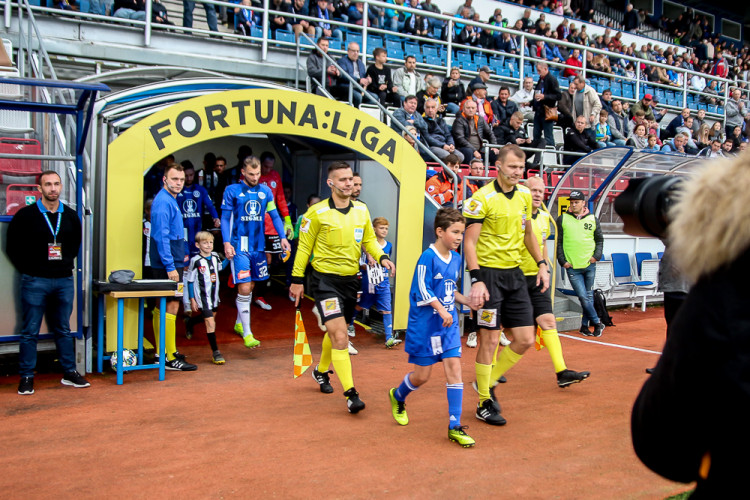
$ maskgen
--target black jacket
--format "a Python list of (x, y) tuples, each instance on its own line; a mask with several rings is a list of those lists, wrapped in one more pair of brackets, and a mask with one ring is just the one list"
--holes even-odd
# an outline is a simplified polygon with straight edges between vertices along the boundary
[(544, 114), (544, 105), (555, 107), (562, 97), (562, 96), (557, 79), (550, 72), (543, 78), (539, 79), (535, 86), (535, 91), (542, 91), (545, 97), (540, 101), (533, 100), (532, 104), (537, 114)]
[(502, 125), (496, 129), (496, 136), (498, 143), (502, 145), (509, 144), (516, 144), (516, 139), (527, 139), (528, 137), (523, 127), (519, 127), (516, 131), (509, 125)]
[[(48, 255), (49, 249), (48, 244), (54, 242), (53, 234), (36, 203), (20, 209), (14, 216), (8, 226), (6, 241), (6, 251), (11, 262), (19, 273), (37, 277), (52, 278), (63, 278), (71, 276), (81, 243), (82, 233), (81, 224), (77, 214), (74, 210), (64, 205), (57, 242), (61, 246), (62, 254), (62, 260), (49, 260)], [(56, 229), (58, 213), (49, 213), (48, 217), (52, 227)]]
[(464, 85), (459, 81), (458, 85), (451, 87), (448, 86), (449, 78), (443, 80), (440, 96), (442, 104), (451, 103), (460, 104), (460, 102), (466, 98), (466, 93)]
[[(508, 124), (510, 119), (511, 115), (519, 110), (518, 106), (516, 102), (508, 99), (505, 105), (502, 104), (499, 99), (494, 99), (491, 103), (492, 110), (495, 118), (501, 125)], [(494, 133), (497, 135), (497, 132)]]
[(434, 119), (431, 119), (425, 116), (423, 121), (426, 123), (428, 132), (422, 140), (432, 147), (442, 147), (445, 145), (454, 145), (454, 140), (451, 134), (451, 128), (439, 116)]
[[(567, 151), (585, 153), (589, 153), (597, 148), (596, 140), (584, 128), (584, 132), (579, 132), (575, 127), (571, 127), (565, 134), (564, 139), (564, 149)], [(578, 156), (564, 155), (564, 163), (569, 165), (575, 162), (579, 158)]]

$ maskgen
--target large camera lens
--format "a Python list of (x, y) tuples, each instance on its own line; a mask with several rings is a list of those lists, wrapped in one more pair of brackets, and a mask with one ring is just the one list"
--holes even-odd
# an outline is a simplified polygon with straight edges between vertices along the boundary
[(657, 177), (630, 179), (628, 188), (615, 199), (615, 210), (624, 223), (624, 232), (634, 236), (654, 236), (664, 238), (669, 223), (668, 212), (671, 206), (675, 201), (675, 195), (684, 179), (674, 176), (661, 176)]

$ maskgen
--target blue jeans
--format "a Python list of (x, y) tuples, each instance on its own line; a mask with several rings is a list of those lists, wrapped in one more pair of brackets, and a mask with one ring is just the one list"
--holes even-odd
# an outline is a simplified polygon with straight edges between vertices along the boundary
[[(192, 28), (193, 22), (193, 10), (195, 7), (195, 1), (183, 0), (183, 27)], [(213, 4), (203, 3), (203, 6), (206, 12), (207, 23), (211, 31), (218, 31), (217, 18), (215, 7)]]
[(534, 123), (533, 134), (533, 140), (537, 141), (541, 138), (543, 133), (547, 145), (555, 146), (553, 134), (553, 122), (545, 120), (544, 110), (540, 109), (535, 112), (533, 123)]
[(458, 114), (460, 110), (460, 107), (455, 103), (447, 103), (445, 104), (446, 108), (446, 112), (452, 114)]
[(35, 277), (23, 274), (21, 278), (21, 298), (22, 318), (21, 337), (19, 345), (19, 373), (21, 377), (33, 377), (37, 359), (37, 342), (42, 319), (46, 317), (48, 327), (54, 336), (61, 365), (66, 373), (76, 370), (74, 341), (70, 329), (70, 318), (73, 309), (74, 295), (74, 277), (60, 278), (47, 278)]
[(578, 297), (583, 310), (582, 325), (587, 327), (591, 321), (596, 326), (600, 321), (593, 304), (593, 288), (596, 272), (596, 263), (591, 263), (588, 267), (581, 269), (576, 269), (570, 268), (566, 269), (572, 287)]

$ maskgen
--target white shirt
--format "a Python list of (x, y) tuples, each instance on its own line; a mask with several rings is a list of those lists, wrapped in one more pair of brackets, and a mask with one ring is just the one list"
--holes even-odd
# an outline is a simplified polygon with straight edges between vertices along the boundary
[(533, 101), (533, 95), (534, 90), (528, 91), (527, 91), (522, 87), (509, 98), (520, 105), (523, 103), (527, 103)]
[(706, 80), (703, 76), (695, 75), (691, 78), (690, 83), (691, 87), (696, 90), (701, 91), (705, 88), (706, 84)]

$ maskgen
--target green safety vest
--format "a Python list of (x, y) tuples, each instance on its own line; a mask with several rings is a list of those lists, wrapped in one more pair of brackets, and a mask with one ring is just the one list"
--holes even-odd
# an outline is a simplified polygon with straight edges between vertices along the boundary
[(596, 246), (594, 235), (596, 228), (596, 219), (594, 215), (590, 214), (580, 219), (566, 212), (562, 218), (563, 240), (562, 244), (565, 258), (571, 265), (575, 269), (583, 269), (590, 265), (589, 259), (593, 256)]

